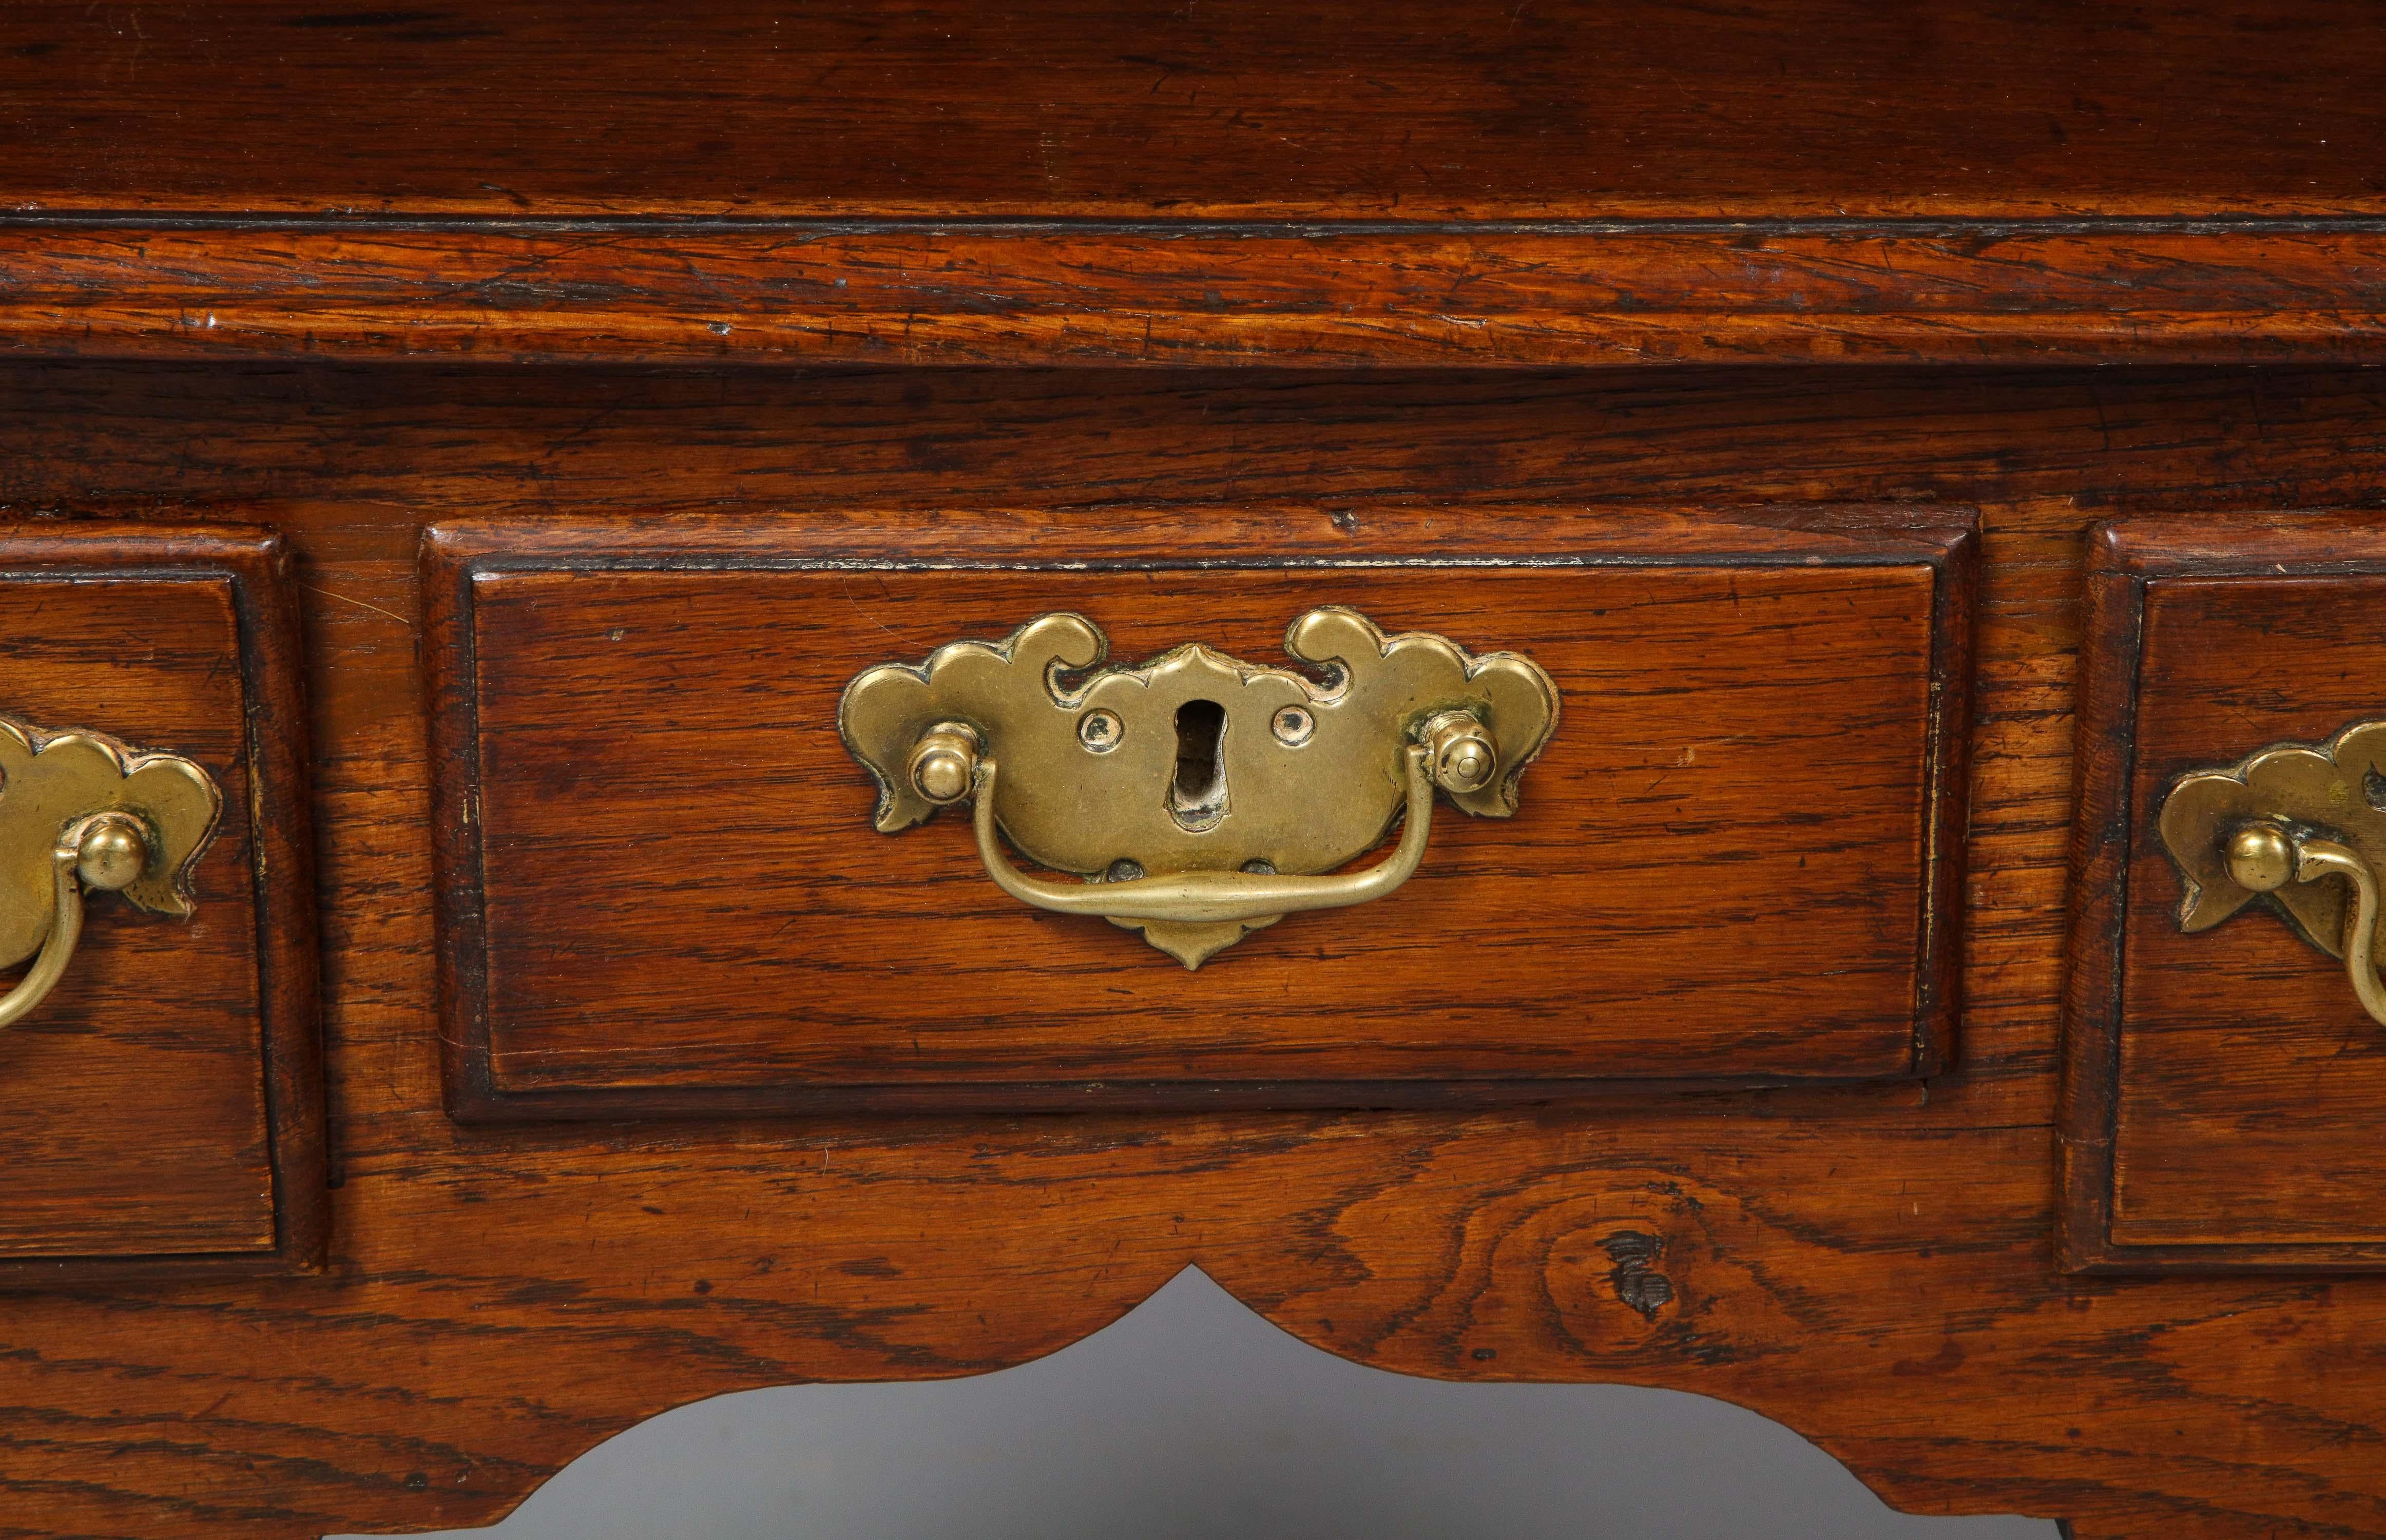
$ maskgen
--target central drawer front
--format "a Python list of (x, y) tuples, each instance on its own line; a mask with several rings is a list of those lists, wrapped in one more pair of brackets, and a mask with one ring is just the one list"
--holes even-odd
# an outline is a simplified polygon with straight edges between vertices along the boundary
[[(849, 1106), (1334, 1103), (1560, 1091), (1576, 1083), (1908, 1077), (1940, 1058), (1965, 609), (1965, 532), (1747, 530), (1733, 553), (1668, 548), (1661, 531), (1607, 530), (1590, 551), (1445, 565), (1425, 559), (1178, 568), (1123, 559), (1079, 570), (1018, 562), (930, 570), (835, 557), (793, 526), (723, 533), (437, 532), (426, 550), (443, 745), (451, 1094), (461, 1115), (582, 1115)], [(1042, 913), (1004, 896), (981, 868), (964, 805), (892, 836), (872, 827), (877, 788), (838, 737), (839, 694), (857, 672), (962, 638), (997, 641), (1040, 614), (1074, 610), (1107, 632), (1114, 662), (1137, 662), (1194, 640), (1251, 663), (1282, 664), (1286, 623), (1320, 604), (1354, 607), (1388, 631), (1437, 631), (1472, 651), (1522, 651), (1557, 682), (1561, 715), (1510, 819), (1438, 816), (1424, 868), (1390, 897), (1357, 908), (1287, 916), (1190, 971), (1100, 919)]]

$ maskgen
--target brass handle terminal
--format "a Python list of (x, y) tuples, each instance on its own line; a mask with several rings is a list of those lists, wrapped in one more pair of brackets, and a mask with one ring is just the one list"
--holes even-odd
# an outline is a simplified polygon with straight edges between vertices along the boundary
[(1492, 783), (1499, 770), (1495, 745), (1480, 718), (1471, 711), (1454, 710), (1438, 714), (1425, 723), (1419, 735), (1428, 752), (1433, 781), (1454, 795), (1479, 792)]
[(981, 745), (975, 732), (963, 724), (941, 723), (922, 736), (907, 759), (907, 773), (914, 789), (926, 801), (940, 806), (957, 803), (969, 795), (974, 787)]

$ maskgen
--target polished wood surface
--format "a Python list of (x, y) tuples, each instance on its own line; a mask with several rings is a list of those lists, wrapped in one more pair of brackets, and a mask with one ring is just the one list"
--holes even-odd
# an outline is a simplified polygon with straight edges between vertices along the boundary
[[(1579, 1082), (1869, 1078), (1923, 1073), (1943, 1059), (1949, 1027), (1972, 582), (1967, 524), (1885, 509), (1751, 524), (1689, 512), (1591, 519), (1551, 509), (1490, 510), (1464, 523), (1472, 567), (1433, 566), (1447, 523), (1379, 514), (1347, 531), (1313, 508), (1244, 512), (1245, 527), (1311, 531), (1300, 566), (1270, 565), (1249, 538), (1120, 515), (1098, 536), (1022, 511), (972, 537), (965, 510), (927, 520), (859, 509), (833, 520), (438, 530), (426, 547), (427, 634), (436, 663), (451, 926), (443, 937), (458, 1109), (596, 1117), (844, 1107), (1341, 1106), (1556, 1094)], [(1436, 818), (1426, 866), (1393, 896), (1350, 910), (1287, 918), (1191, 972), (1112, 925), (1027, 909), (986, 879), (962, 814), (891, 839), (870, 829), (877, 789), (836, 735), (838, 698), (853, 675), (1066, 608), (1093, 618), (1125, 664), (1194, 639), (1250, 663), (1277, 661), (1289, 619), (1323, 603), (1352, 605), (1390, 631), (1436, 630), (1477, 651), (1524, 651), (1560, 685), (1560, 730), (1529, 770), (1514, 819)]]
[(112, 897), (92, 898), (83, 937), (64, 981), (35, 1013), (0, 1035), (0, 1161), (8, 1171), (7, 1203), (0, 1207), (0, 1287), (45, 1287), (227, 1267), (248, 1271), (318, 1261), (325, 1228), (311, 862), (295, 624), (280, 542), (253, 531), (151, 530), (12, 521), (0, 525), (0, 635), (6, 639), (0, 710), (51, 732), (81, 727), (197, 760), (224, 793), (222, 823), (194, 875), (197, 911), (186, 921), (142, 914)]
[(2100, 539), (2089, 709), (2082, 714), (2081, 930), (2075, 944), (2068, 1133), (2074, 1149), (2069, 1243), (2076, 1261), (2106, 1268), (2378, 1268), (2386, 1262), (2386, 1139), (2376, 1110), (2386, 1093), (2386, 1036), (2360, 1008), (2339, 962), (2312, 947), (2260, 904), (2210, 932), (2184, 935), (2177, 925), (2181, 883), (2160, 841), (2155, 814), (2169, 785), (2188, 771), (2224, 766), (2276, 743), (2324, 743), (2345, 725), (2380, 713), (2386, 651), (2376, 620), (2386, 601), (2386, 524), (2372, 515), (2279, 524), (2255, 520), (2181, 532), (2124, 521)]
[(1807, 219), (2384, 214), (2386, 21), (2362, 0), (2184, 1), (2152, 13), (2129, 4), (1962, 0), (1913, 8), (1851, 0), (1768, 0), (1730, 7), (1654, 3), (1458, 6), (1412, 0), (1350, 7), (1063, 0), (1011, 7), (845, 0), (794, 8), (755, 0), (660, 9), (635, 0), (492, 0), (449, 8), (327, 9), (305, 0), (124, 9), (21, 0), (0, 21), (9, 79), (0, 182), (14, 207), (335, 216), (402, 211), (498, 217), (877, 215), (1485, 219), (1606, 217)]
[[(755, 1383), (963, 1374), (1021, 1360), (1096, 1330), (1189, 1262), (1303, 1339), (1392, 1370), (1461, 1378), (1621, 1379), (1724, 1395), (1809, 1434), (1900, 1507), (2067, 1516), (2083, 1537), (2385, 1534), (2385, 1277), (2066, 1275), (2056, 1260), (2058, 1008), (2082, 569), (2091, 522), (2130, 516), (2182, 537), (2238, 540), (2254, 509), (2377, 504), (2386, 386), (2367, 371), (1828, 369), (1533, 372), (815, 371), (178, 366), (14, 362), (0, 371), (0, 496), (74, 519), (220, 516), (283, 528), (297, 552), (315, 694), (336, 1208), (327, 1276), (24, 1296), (0, 1313), (0, 1533), (238, 1538), (483, 1523), (606, 1434), (665, 1407)], [(1027, 507), (1054, 552), (1181, 530), (1296, 549), (1399, 513), (1437, 520), (1452, 549), (1498, 548), (1501, 507), (1523, 500), (1620, 520), (1631, 507), (1698, 505), (1761, 523), (1774, 504), (1847, 500), (1978, 506), (1984, 532), (1962, 1031), (1952, 1070), (1920, 1083), (1699, 1093), (1558, 1108), (881, 1117), (462, 1127), (442, 1110), (418, 545), (425, 526), (464, 519), (565, 526), (607, 515), (800, 520), (864, 545), (899, 515), (932, 517), (951, 542), (1017, 533)]]
[(18, 349), (76, 356), (235, 358), (430, 357), (672, 362), (1349, 367), (1425, 364), (1464, 368), (1701, 362), (2377, 361), (2386, 354), (2386, 225), (2376, 219), (1664, 223), (1604, 221), (1489, 226), (1149, 220), (1124, 227), (837, 220), (565, 224), (385, 218), (263, 225), (30, 214), (0, 224), (0, 340)]
[(955, 1), (576, 5), (496, 0), (459, 9), (327, 10), (294, 0), (114, 9), (45, 1), (1, 8), (0, 346), (51, 355), (235, 357), (408, 357), (952, 365), (1601, 366), (1630, 362), (2378, 362), (2386, 353), (2386, 19), (2363, 0), (2190, 1), (2151, 17), (2125, 4), (1764, 0), (1732, 7), (1568, 0), (1473, 11), (1409, 0), (1367, 7), (1063, 3), (993, 10)]

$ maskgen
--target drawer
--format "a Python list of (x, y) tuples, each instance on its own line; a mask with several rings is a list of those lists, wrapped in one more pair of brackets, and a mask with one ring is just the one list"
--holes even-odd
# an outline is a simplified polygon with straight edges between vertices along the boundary
[[(450, 1106), (461, 1117), (667, 1115), (848, 1108), (1330, 1105), (1560, 1095), (1588, 1087), (1908, 1078), (1941, 1065), (1948, 1050), (1973, 536), (1968, 524), (1858, 513), (1767, 520), (1469, 512), (1463, 549), (1432, 517), (1290, 512), (1230, 520), (882, 515), (745, 525), (450, 526), (428, 537), (424, 575), (435, 716)], [(1385, 632), (1435, 632), (1473, 656), (1520, 653), (1555, 683), (1556, 726), (1518, 779), (1513, 817), (1438, 795), (1422, 865), (1397, 892), (1355, 907), (1286, 914), (1190, 969), (1115, 924), (1026, 907), (991, 883), (965, 806), (881, 833), (879, 783), (839, 736), (848, 682), (882, 664), (923, 675), (940, 646), (973, 639), (979, 666), (1038, 616), (1078, 615), (1123, 667), (1196, 641), (1286, 690), (1287, 623), (1322, 607), (1358, 611)], [(1075, 820), (1168, 792), (1165, 752), (1126, 780), (1054, 790)], [(1289, 839), (1347, 811), (1330, 800), (1291, 814), (1247, 784), (1218, 816)], [(1274, 754), (1271, 720), (1228, 663), (1214, 741)], [(1065, 742), (1053, 778), (1111, 772), (1183, 720), (1127, 720), (1116, 761)], [(1406, 847), (1383, 817), (1401, 804), (1387, 758), (1357, 846)], [(1310, 660), (1322, 743), (1338, 684), (1358, 700), (1369, 678)], [(1015, 685), (1049, 713), (1051, 680), (1034, 640), (1013, 644)], [(1259, 528), (1312, 559), (1253, 557)]]
[[(269, 533), (144, 526), (18, 525), (0, 535), (0, 633), (9, 637), (0, 732), (0, 933), (17, 967), (0, 982), (20, 1007), (32, 998), (44, 957), (64, 960), (55, 986), (0, 1035), (0, 1162), (10, 1171), (9, 1200), (0, 1217), (0, 1282), (21, 1285), (195, 1271), (274, 1271), (315, 1266), (323, 1243), (325, 1207), (309, 819), (296, 635), (283, 544)], [(82, 896), (56, 893), (51, 849), (103, 809), (130, 840), (115, 877), (86, 858), (67, 881)], [(69, 908), (82, 914), (80, 936), (59, 930)]]
[(2386, 1025), (2363, 1008), (2341, 955), (2354, 881), (2313, 868), (2276, 887), (2239, 885), (2227, 856), (2237, 836), (2374, 846), (2386, 823), (2386, 779), (2346, 730), (2386, 715), (2386, 521), (2310, 516), (2219, 524), (2145, 521), (2099, 530), (2089, 572), (2092, 623), (2084, 654), (2066, 1075), (2066, 1255), (2081, 1270), (2373, 1269), (2386, 1264)]

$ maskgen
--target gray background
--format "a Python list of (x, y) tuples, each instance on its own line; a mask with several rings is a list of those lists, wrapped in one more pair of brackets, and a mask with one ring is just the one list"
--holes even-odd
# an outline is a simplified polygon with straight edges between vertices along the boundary
[(449, 1534), (503, 1540), (1413, 1540), (1615, 1536), (1639, 1540), (2056, 1540), (2053, 1522), (2015, 1518), (1923, 1518), (1894, 1513), (1815, 1445), (1759, 1415), (1704, 1396), (1626, 1386), (1450, 1383), (1403, 1377), (1346, 1362), (1300, 1343), (1253, 1315), (1199, 1272), (1189, 1269), (1117, 1324), (1044, 1359), (976, 1379), (888, 1384), (794, 1386), (737, 1394), (676, 1409), (623, 1434), (574, 1462), (498, 1527)]

